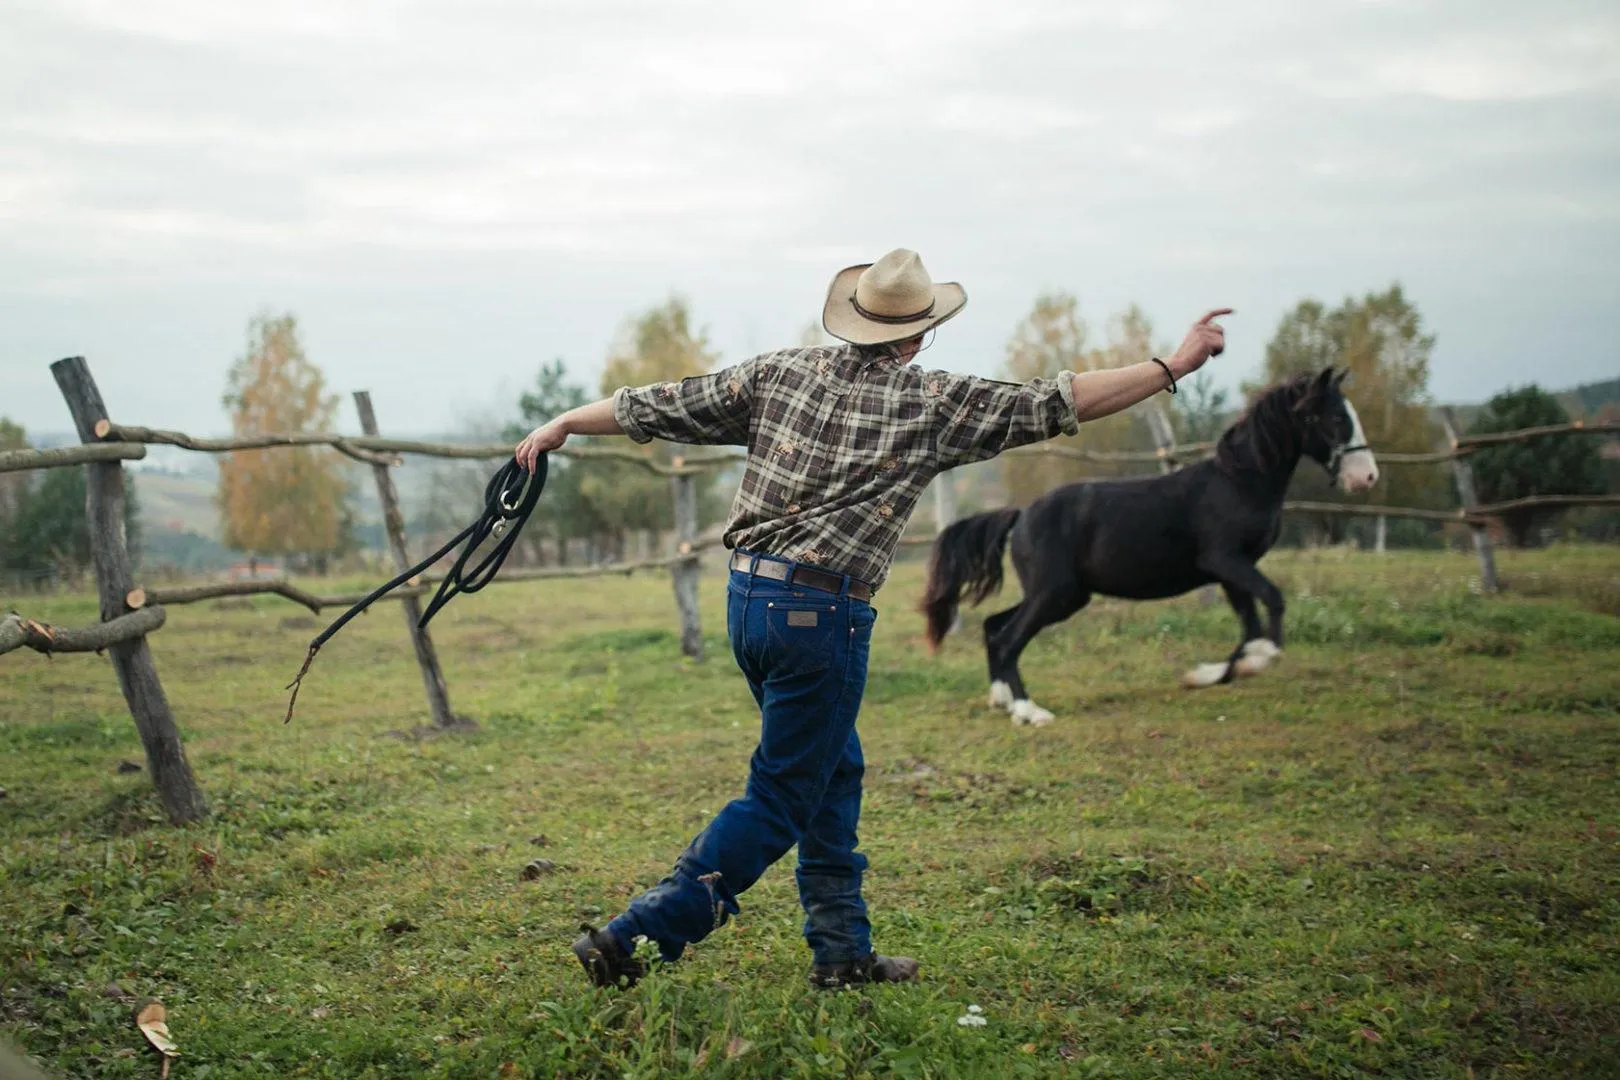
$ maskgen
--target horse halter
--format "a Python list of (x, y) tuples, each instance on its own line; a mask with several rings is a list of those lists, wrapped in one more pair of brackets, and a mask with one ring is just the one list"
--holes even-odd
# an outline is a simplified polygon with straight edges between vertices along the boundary
[(1334, 448), (1330, 453), (1326, 468), (1331, 479), (1337, 481), (1344, 456), (1352, 453), (1370, 450), (1370, 446), (1364, 442), (1357, 444), (1347, 444)]

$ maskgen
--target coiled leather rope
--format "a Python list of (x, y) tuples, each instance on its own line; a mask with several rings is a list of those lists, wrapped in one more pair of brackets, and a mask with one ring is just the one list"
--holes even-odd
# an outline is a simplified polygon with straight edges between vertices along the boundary
[[(299, 673), (286, 689), (292, 691), (284, 723), (291, 721), (300, 685), (319, 649), (348, 622), (381, 597), (430, 567), (464, 540), (466, 545), (416, 624), (422, 628), (455, 596), (479, 591), (492, 581), (515, 543), (543, 490), (547, 474), (547, 454), (539, 454), (532, 476), (513, 458), (492, 476), (485, 489), (485, 507), (478, 519), (432, 554), (364, 597), (312, 640)], [(468, 572), (467, 563), (476, 550), (492, 535), (496, 541), (487, 554)]]

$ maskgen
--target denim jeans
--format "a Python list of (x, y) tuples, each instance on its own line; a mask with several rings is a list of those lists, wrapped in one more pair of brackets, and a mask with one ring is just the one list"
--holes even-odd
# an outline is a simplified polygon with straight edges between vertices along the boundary
[(855, 724), (866, 680), (874, 608), (844, 591), (837, 595), (732, 571), (728, 589), (728, 627), (734, 656), (762, 713), (761, 739), (751, 758), (745, 794), (727, 805), (689, 845), (666, 878), (637, 898), (605, 928), (627, 949), (639, 934), (657, 943), (665, 960), (678, 959), (687, 944), (701, 940), (739, 910), (737, 898), (796, 843), (799, 849), (797, 881), (805, 916), (804, 933), (816, 963), (839, 963), (870, 954), (870, 927), (860, 890), (867, 859), (856, 850), (864, 762)]

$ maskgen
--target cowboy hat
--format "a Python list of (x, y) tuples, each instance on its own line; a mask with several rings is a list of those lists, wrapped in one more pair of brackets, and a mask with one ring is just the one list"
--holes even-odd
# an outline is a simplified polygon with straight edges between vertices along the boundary
[(915, 252), (896, 248), (872, 264), (861, 264), (844, 268), (832, 280), (824, 307), (823, 324), (829, 334), (853, 344), (878, 345), (909, 339), (950, 319), (966, 304), (965, 290), (956, 282), (934, 283)]

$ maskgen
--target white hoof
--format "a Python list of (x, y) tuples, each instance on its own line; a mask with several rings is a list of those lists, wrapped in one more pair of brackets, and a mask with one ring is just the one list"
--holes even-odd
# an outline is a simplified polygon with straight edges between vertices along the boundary
[(1182, 678), (1182, 685), (1189, 689), (1195, 689), (1204, 688), (1218, 683), (1225, 677), (1228, 665), (1222, 662), (1205, 663), (1185, 673)]
[(1052, 722), (1054, 714), (1027, 699), (1021, 699), (1013, 702), (1010, 709), (1014, 726), (1044, 726)]
[(1281, 649), (1270, 640), (1261, 638), (1249, 641), (1245, 644), (1243, 657), (1238, 660), (1234, 666), (1236, 673), (1241, 676), (1255, 675), (1264, 670), (1281, 653)]
[(994, 708), (1000, 708), (1011, 709), (1014, 700), (1010, 687), (1006, 682), (997, 680), (992, 683), (989, 694), (989, 705)]

